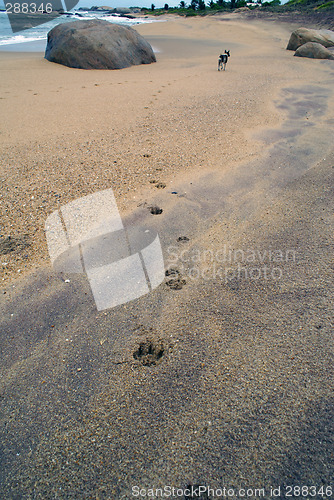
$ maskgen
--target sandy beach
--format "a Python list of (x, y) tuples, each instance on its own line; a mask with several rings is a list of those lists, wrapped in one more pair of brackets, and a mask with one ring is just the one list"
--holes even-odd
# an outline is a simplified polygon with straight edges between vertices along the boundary
[[(46, 61), (41, 53), (0, 52), (1, 232), (0, 350), (1, 354), (0, 401), (1, 406), (0, 491), (3, 498), (60, 499), (135, 499), (132, 488), (201, 485), (234, 490), (221, 498), (242, 498), (241, 488), (263, 489), (264, 494), (249, 493), (248, 498), (272, 498), (271, 487), (281, 488), (278, 498), (288, 498), (288, 485), (316, 486), (316, 498), (330, 498), (329, 491), (321, 496), (333, 476), (332, 415), (333, 239), (333, 90), (334, 62), (296, 58), (285, 49), (294, 24), (244, 19), (237, 14), (193, 18), (163, 17), (157, 22), (135, 26), (156, 51), (157, 63), (113, 71), (72, 69)], [(45, 219), (58, 207), (78, 198), (109, 188), (113, 190), (124, 223), (145, 225), (159, 232), (166, 269), (176, 269), (179, 287), (164, 282), (147, 296), (98, 313), (84, 275), (59, 275), (52, 269), (45, 237)], [(143, 341), (162, 351), (161, 357), (149, 367), (134, 356)], [(226, 72), (217, 72), (217, 58), (222, 49), (231, 49)], [(160, 215), (152, 215), (147, 208), (153, 205), (164, 209)], [(216, 499), (212, 492), (206, 496), (178, 497)]]

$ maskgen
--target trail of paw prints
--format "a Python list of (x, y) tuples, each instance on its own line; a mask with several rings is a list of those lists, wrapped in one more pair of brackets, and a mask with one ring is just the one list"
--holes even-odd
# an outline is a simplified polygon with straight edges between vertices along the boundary
[[(154, 101), (150, 101), (148, 106), (144, 106), (144, 109), (149, 109), (151, 104), (152, 105), (153, 105), (155, 100), (156, 101), (157, 101), (160, 93), (161, 95), (163, 91), (167, 86), (171, 86), (172, 84), (172, 82), (168, 82), (164, 85), (160, 85), (162, 86), (152, 94), (152, 96), (154, 99)], [(175, 83), (178, 80), (174, 80)], [(153, 81), (148, 82), (151, 83), (153, 83)]]

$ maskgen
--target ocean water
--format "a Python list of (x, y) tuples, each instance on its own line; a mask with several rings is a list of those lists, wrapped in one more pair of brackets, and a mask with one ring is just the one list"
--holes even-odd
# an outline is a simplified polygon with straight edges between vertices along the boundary
[[(57, 24), (69, 22), (76, 20), (93, 19), (102, 19), (112, 23), (116, 23), (131, 26), (137, 24), (155, 22), (149, 19), (141, 18), (130, 19), (120, 16), (112, 16), (112, 15), (99, 12), (81, 11), (79, 12), (82, 17), (74, 15), (64, 15), (46, 23), (17, 33), (13, 33), (6, 12), (0, 11), (0, 49), (5, 49), (7, 45), (18, 44), (25, 42), (43, 41), (47, 39), (47, 33)], [(76, 10), (72, 11), (75, 14)]]

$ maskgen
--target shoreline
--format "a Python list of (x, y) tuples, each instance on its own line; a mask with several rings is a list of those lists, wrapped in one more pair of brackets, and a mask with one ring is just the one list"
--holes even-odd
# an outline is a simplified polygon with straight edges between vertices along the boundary
[[(231, 12), (226, 11), (213, 13), (207, 13), (204, 17), (222, 19), (226, 21), (240, 20), (241, 21), (262, 21), (270, 23), (277, 22), (282, 24), (291, 29), (303, 26), (304, 27), (316, 29), (328, 29), (333, 30), (334, 26), (333, 15), (324, 13), (306, 13), (297, 11), (285, 12), (276, 12), (257, 10), (242, 11), (238, 10)], [(47, 40), (43, 39), (4, 45), (0, 45), (0, 52), (45, 52)], [(166, 21), (173, 18), (190, 19), (185, 16), (172, 13), (173, 14), (162, 14), (158, 16), (151, 15), (145, 15), (145, 17), (157, 22), (161, 20)], [(142, 14), (135, 14), (134, 18), (138, 17), (143, 18)], [(73, 17), (73, 21), (81, 19)], [(134, 30), (138, 25), (134, 25)]]
[(0, 53), (5, 52), (5, 53), (9, 52), (24, 53), (44, 53), (46, 48), (47, 40), (39, 40), (29, 41), (4, 45), (0, 45)]

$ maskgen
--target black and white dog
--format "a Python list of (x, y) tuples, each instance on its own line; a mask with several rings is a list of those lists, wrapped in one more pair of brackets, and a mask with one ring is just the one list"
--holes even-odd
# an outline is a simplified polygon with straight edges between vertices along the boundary
[(224, 54), (222, 54), (219, 56), (218, 63), (218, 71), (223, 70), (225, 71), (227, 62), (229, 57), (230, 57), (230, 52), (229, 50), (225, 50)]

